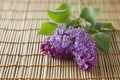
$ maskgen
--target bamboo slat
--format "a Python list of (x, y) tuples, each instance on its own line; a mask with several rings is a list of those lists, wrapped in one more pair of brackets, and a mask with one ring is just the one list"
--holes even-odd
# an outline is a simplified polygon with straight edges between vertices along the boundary
[(75, 5), (75, 9), (74, 13), (77, 17), (79, 14), (78, 8), (78, 4), (77, 0), (0, 0), (0, 80), (5, 79), (20, 79), (18, 80), (27, 79), (31, 79), (58, 80), (108, 80), (120, 80), (120, 7), (120, 0), (81, 0), (83, 1), (81, 7), (90, 6), (97, 7), (101, 8), (101, 13), (97, 21), (110, 22), (114, 24), (116, 30), (112, 31), (113, 30), (102, 30), (105, 32), (111, 35), (111, 45), (109, 54), (106, 54), (102, 52), (98, 52), (97, 55), (97, 64), (94, 69), (93, 71), (89, 72), (81, 71), (74, 61), (72, 60), (54, 59), (47, 56), (42, 53), (39, 49), (39, 44), (47, 37), (45, 36), (38, 36), (37, 33), (42, 22), (46, 21), (50, 21), (48, 16), (47, 15), (46, 10), (49, 9), (53, 9), (61, 3), (64, 2), (69, 2), (74, 4)]

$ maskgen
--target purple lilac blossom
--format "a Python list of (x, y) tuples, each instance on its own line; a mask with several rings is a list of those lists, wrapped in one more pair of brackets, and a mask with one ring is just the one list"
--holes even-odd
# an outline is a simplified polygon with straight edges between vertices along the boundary
[(66, 33), (66, 27), (62, 26), (59, 26), (58, 29), (56, 29), (52, 36), (48, 37), (45, 41), (46, 42), (43, 42), (40, 46), (41, 51), (46, 54), (52, 57), (59, 57), (65, 59), (70, 59), (74, 58), (74, 56), (70, 50), (70, 46), (72, 46), (72, 42), (70, 37), (69, 34)]
[(75, 60), (82, 70), (89, 71), (93, 69), (96, 64), (97, 57), (96, 54), (96, 46), (94, 42), (89, 38), (88, 40), (86, 39), (84, 39), (88, 41), (81, 41), (83, 42), (76, 41), (74, 47), (73, 53), (75, 57), (74, 60), (75, 58)]
[(96, 45), (95, 43), (86, 32), (85, 28), (74, 28), (70, 26), (67, 30), (65, 26), (59, 25), (58, 29), (56, 29), (52, 36), (49, 37), (45, 40), (46, 41), (42, 43), (40, 47), (42, 52), (43, 52), (48, 55), (52, 57), (58, 57), (66, 59), (69, 59), (74, 58), (74, 59), (78, 65), (79, 65), (80, 69), (87, 71), (89, 71), (93, 69), (96, 63), (97, 56), (96, 55)]
[(85, 28), (75, 28), (68, 31), (69, 34), (70, 32), (71, 37), (73, 37), (74, 42), (72, 48), (71, 47), (72, 54), (76, 57), (74, 59), (82, 70), (89, 71), (93, 69), (96, 64), (97, 57), (96, 54), (96, 50), (97, 48), (95, 43), (86, 32)]

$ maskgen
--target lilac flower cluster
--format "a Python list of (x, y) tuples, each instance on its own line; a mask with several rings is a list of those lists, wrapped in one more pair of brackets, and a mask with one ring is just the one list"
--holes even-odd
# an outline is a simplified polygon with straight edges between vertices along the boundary
[(45, 41), (45, 42), (40, 45), (40, 47), (41, 51), (48, 55), (52, 57), (58, 57), (66, 59), (69, 59), (74, 58), (74, 59), (79, 66), (82, 70), (89, 71), (93, 69), (96, 63), (96, 45), (95, 43), (86, 32), (87, 31), (83, 28), (74, 28), (70, 26), (67, 30), (65, 26), (62, 26), (60, 25), (57, 30), (56, 29), (52, 36), (48, 37)]
[(72, 43), (71, 39), (69, 35), (66, 31), (66, 27), (60, 26), (59, 27), (54, 33), (52, 36), (47, 38), (44, 43), (42, 43), (40, 47), (42, 52), (45, 52), (43, 53), (47, 54), (52, 57), (58, 57), (66, 59), (74, 58), (74, 55), (73, 55), (71, 50), (70, 47), (72, 44)]

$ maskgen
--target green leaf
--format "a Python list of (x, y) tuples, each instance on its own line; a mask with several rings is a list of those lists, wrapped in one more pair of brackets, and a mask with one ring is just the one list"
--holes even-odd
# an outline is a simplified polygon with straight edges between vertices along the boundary
[(74, 10), (74, 6), (70, 3), (62, 3), (61, 5), (56, 8), (56, 10), (62, 10), (67, 9), (71, 14)]
[(106, 25), (104, 25), (104, 28), (113, 29), (114, 31), (114, 28), (112, 24), (113, 23), (106, 23)]
[(68, 10), (64, 9), (65, 10), (58, 10), (52, 11), (48, 10), (48, 16), (54, 21), (60, 23), (65, 23), (69, 21), (70, 16), (70, 12)]
[(41, 34), (46, 35), (52, 35), (53, 31), (54, 32), (58, 25), (52, 22), (46, 22), (42, 23), (42, 24), (38, 33), (39, 36)]
[(101, 28), (106, 28), (115, 30), (114, 29), (114, 28), (112, 24), (110, 23), (97, 22), (95, 25), (96, 26), (92, 26), (96, 29), (99, 30), (101, 30)]
[(110, 42), (110, 36), (102, 32), (98, 32), (100, 33), (96, 33), (94, 36), (94, 40), (96, 41), (97, 46), (100, 51), (107, 52), (108, 53), (109, 52)]
[(67, 27), (72, 26), (76, 28), (79, 27), (81, 27), (81, 24), (77, 21), (79, 20), (73, 20), (71, 21), (66, 25)]
[(59, 7), (55, 9), (57, 10), (52, 11), (48, 10), (47, 13), (48, 11), (48, 16), (54, 21), (60, 23), (66, 23), (70, 20), (70, 16), (72, 13), (74, 9), (74, 6), (72, 4), (68, 3), (64, 3), (62, 4), (59, 6), (57, 6)]
[(96, 22), (96, 19), (100, 11), (100, 9), (98, 8), (86, 7), (82, 10), (82, 11), (80, 15), (80, 17), (84, 18), (84, 19), (93, 24), (97, 23)]
[(100, 32), (98, 30), (91, 27), (91, 25), (87, 24), (86, 27), (88, 33), (90, 34), (94, 34)]
[(88, 29), (88, 33), (93, 34), (100, 32), (99, 31), (93, 28), (88, 28), (87, 31)]

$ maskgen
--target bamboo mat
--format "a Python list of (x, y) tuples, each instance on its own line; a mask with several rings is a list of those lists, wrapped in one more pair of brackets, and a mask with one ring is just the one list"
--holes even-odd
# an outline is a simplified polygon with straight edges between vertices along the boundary
[(120, 0), (83, 0), (82, 7), (89, 6), (89, 5), (95, 7), (100, 7), (102, 11), (99, 17), (98, 21), (109, 22), (113, 23), (116, 29), (115, 31), (111, 31), (105, 30), (105, 32), (111, 35), (111, 43), (110, 52), (109, 54), (105, 54), (101, 52), (98, 52), (97, 56), (98, 60), (97, 59), (97, 64), (93, 71), (89, 72), (81, 71), (73, 60), (52, 59), (47, 56), (42, 54), (39, 49), (39, 43), (44, 40), (46, 36), (37, 36), (37, 34), (40, 24), (45, 21), (49, 21), (49, 19), (46, 13), (47, 8), (48, 9), (53, 9), (61, 3), (64, 2), (70, 2), (74, 4), (76, 9), (74, 13), (77, 17), (78, 13), (78, 4), (77, 0), (0, 0), (0, 79), (42, 79), (46, 80), (48, 79), (53, 80), (58, 79), (65, 80), (63, 79), (72, 80), (80, 80), (84, 79), (89, 80), (120, 80)]

